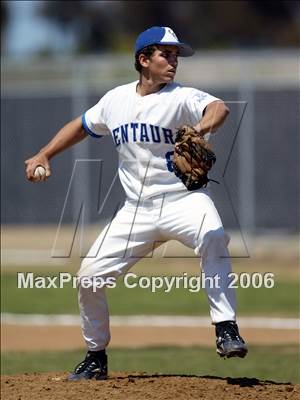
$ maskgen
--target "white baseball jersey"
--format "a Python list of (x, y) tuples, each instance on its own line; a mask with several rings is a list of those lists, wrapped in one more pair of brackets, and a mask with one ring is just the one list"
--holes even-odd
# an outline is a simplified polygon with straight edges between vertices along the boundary
[(181, 180), (176, 177), (172, 169), (172, 160), (175, 141), (175, 131), (185, 124), (196, 125), (202, 117), (205, 107), (210, 103), (219, 99), (205, 92), (192, 88), (182, 86), (176, 83), (167, 84), (158, 92), (141, 97), (136, 91), (138, 80), (131, 83), (114, 88), (105, 94), (96, 105), (89, 109), (83, 116), (83, 125), (86, 131), (93, 136), (100, 137), (111, 133), (115, 146), (119, 153), (119, 176), (128, 198), (134, 200), (145, 199), (165, 193), (186, 190)]

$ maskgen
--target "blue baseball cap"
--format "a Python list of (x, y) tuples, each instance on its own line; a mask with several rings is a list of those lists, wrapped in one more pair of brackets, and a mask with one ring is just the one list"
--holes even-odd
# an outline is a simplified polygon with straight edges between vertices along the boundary
[(139, 52), (142, 49), (147, 46), (154, 45), (154, 44), (161, 45), (173, 45), (178, 47), (179, 51), (178, 55), (184, 57), (192, 56), (194, 54), (194, 50), (188, 45), (179, 41), (177, 37), (172, 29), (168, 27), (161, 27), (155, 26), (146, 30), (139, 35), (136, 41), (135, 48), (135, 53)]

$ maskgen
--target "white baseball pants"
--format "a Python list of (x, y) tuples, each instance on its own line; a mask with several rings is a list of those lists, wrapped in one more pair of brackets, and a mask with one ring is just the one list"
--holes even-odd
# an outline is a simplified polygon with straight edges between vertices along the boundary
[(227, 247), (229, 241), (225, 233), (218, 213), (206, 189), (202, 189), (197, 191), (169, 193), (146, 200), (139, 204), (133, 201), (126, 201), (124, 206), (116, 215), (110, 224), (108, 224), (96, 240), (83, 262), (78, 273), (79, 283), (79, 304), (83, 335), (89, 350), (96, 351), (106, 348), (110, 340), (109, 317), (105, 288), (99, 288), (95, 291), (80, 284), (80, 279), (84, 277), (92, 278), (99, 277), (105, 278), (110, 277), (116, 278), (126, 273), (136, 262), (154, 249), (156, 242), (164, 242), (168, 240), (177, 240), (189, 247), (194, 249), (196, 254), (200, 256), (202, 261), (202, 269), (206, 277), (213, 277), (217, 274), (219, 278), (219, 284), (214, 287), (206, 285), (205, 289), (209, 302), (212, 323), (235, 319), (236, 302), (234, 289), (228, 287), (230, 279), (228, 275), (231, 271), (231, 264)]

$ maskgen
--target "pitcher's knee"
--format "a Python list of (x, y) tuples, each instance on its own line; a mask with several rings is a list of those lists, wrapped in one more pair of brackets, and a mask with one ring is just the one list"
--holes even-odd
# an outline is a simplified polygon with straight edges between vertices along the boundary
[(90, 282), (92, 282), (92, 286), (95, 282), (96, 286), (100, 285), (104, 282), (105, 287), (109, 284), (110, 288), (119, 276), (123, 275), (124, 271), (123, 271), (122, 267), (127, 266), (126, 264), (121, 264), (119, 259), (111, 258), (100, 258), (98, 259), (84, 258), (81, 264), (81, 266), (77, 274), (77, 279), (79, 283), (83, 281), (85, 286)]
[(201, 244), (199, 247), (199, 251), (202, 256), (208, 256), (210, 255), (216, 257), (228, 257), (228, 251), (227, 247), (230, 239), (228, 234), (226, 234), (223, 228), (217, 228), (219, 229), (208, 231), (204, 236)]
[(80, 278), (86, 277), (90, 277), (93, 275), (92, 260), (88, 258), (84, 258), (81, 263), (79, 271), (77, 273), (77, 277)]
[(218, 229), (207, 232), (204, 237), (204, 241), (215, 242), (221, 242), (227, 245), (229, 241), (229, 237), (228, 236), (225, 232), (223, 228), (218, 228)]

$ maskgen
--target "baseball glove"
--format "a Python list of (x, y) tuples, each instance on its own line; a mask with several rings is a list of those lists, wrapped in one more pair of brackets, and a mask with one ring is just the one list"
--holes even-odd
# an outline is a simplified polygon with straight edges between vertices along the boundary
[(174, 151), (173, 168), (175, 175), (180, 178), (188, 190), (195, 190), (207, 185), (210, 180), (207, 175), (209, 171), (212, 167), (216, 160), (216, 157), (209, 144), (197, 132), (193, 127), (185, 125), (176, 132), (175, 147)]

